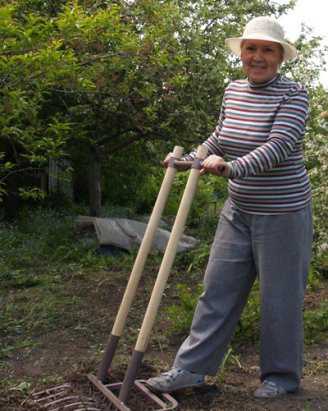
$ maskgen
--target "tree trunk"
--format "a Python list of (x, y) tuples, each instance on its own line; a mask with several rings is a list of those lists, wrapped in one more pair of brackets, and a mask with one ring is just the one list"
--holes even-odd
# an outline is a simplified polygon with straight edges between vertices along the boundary
[(7, 183), (5, 188), (7, 192), (4, 196), (3, 199), (4, 219), (9, 221), (17, 218), (19, 213), (20, 207), (20, 200), (18, 190), (18, 181), (17, 183), (18, 177), (14, 175), (7, 178)]
[(89, 168), (89, 179), (88, 183), (89, 187), (89, 215), (99, 217), (101, 213), (102, 198), (101, 185), (101, 164), (100, 157), (97, 153), (93, 153), (90, 159)]

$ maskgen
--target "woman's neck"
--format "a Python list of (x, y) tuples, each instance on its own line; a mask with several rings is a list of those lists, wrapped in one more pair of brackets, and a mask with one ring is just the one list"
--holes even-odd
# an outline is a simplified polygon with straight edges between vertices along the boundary
[(273, 83), (280, 77), (280, 73), (277, 73), (275, 76), (270, 79), (263, 82), (255, 82), (248, 78), (248, 82), (250, 87), (253, 88), (260, 88), (265, 87), (272, 84)]

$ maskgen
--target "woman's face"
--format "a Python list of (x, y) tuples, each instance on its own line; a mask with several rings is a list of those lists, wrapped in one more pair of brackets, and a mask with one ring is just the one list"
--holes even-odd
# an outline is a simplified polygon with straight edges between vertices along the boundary
[(270, 80), (277, 74), (279, 67), (283, 60), (283, 47), (278, 43), (260, 40), (244, 40), (241, 45), (241, 59), (244, 71), (250, 81), (257, 83), (262, 83)]

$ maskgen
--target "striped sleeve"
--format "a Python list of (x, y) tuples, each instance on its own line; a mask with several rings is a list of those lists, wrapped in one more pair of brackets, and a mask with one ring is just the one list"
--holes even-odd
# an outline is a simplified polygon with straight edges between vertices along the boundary
[(302, 142), (305, 130), (305, 125), (308, 115), (308, 96), (306, 90), (300, 86), (291, 90), (281, 103), (274, 120), (271, 131), (266, 142), (249, 153), (230, 162), (231, 172), (230, 178), (239, 178), (257, 175), (266, 171), (270, 170), (287, 159), (294, 150), (296, 146)]

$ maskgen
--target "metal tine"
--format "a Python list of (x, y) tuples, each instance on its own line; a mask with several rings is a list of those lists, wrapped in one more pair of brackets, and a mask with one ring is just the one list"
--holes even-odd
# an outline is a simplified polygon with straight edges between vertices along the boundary
[(102, 411), (98, 408), (90, 407), (92, 408), (79, 408), (73, 411)]
[(76, 403), (69, 404), (63, 407), (56, 408), (51, 410), (52, 411), (59, 411), (67, 409), (67, 410), (72, 407), (83, 405), (83, 408), (74, 408), (73, 411), (102, 411), (98, 408), (94, 408), (92, 403), (87, 404), (83, 402), (74, 402)]
[(33, 401), (38, 404), (42, 406), (48, 407), (48, 404), (51, 403), (51, 404), (59, 400), (64, 402), (68, 395), (68, 392), (66, 391), (60, 391), (60, 392), (53, 394), (49, 395), (45, 397), (38, 398), (34, 398)]
[(63, 406), (60, 406), (60, 408), (53, 409), (52, 411), (57, 411), (62, 408), (66, 409), (70, 409), (68, 408), (78, 405), (89, 406), (93, 406), (95, 405), (93, 400), (87, 399), (89, 400), (80, 399), (80, 401), (74, 402)]
[(72, 386), (66, 382), (65, 384), (46, 389), (32, 394), (33, 401), (44, 409), (50, 411), (60, 411), (64, 410), (81, 411), (102, 411), (97, 407), (92, 397), (83, 397), (76, 395), (69, 395), (70, 391), (72, 390)]
[(98, 408), (80, 408), (75, 410), (73, 411), (102, 411)]
[(39, 403), (46, 402), (53, 399), (55, 400), (57, 398), (62, 397), (67, 395), (67, 393), (66, 391), (62, 391), (62, 392), (55, 394), (50, 395), (46, 397), (43, 397), (38, 399), (34, 399), (34, 401)]
[[(71, 410), (74, 411), (102, 411), (98, 408), (90, 407), (85, 408), (85, 407), (81, 408), (75, 408)], [(51, 411), (56, 411), (69, 410), (72, 404), (70, 404), (69, 405), (62, 407), (49, 410)], [(74, 403), (74, 406), (80, 406), (81, 404), (81, 403)], [(82, 404), (83, 405), (83, 402)]]
[[(85, 407), (81, 408), (75, 408), (71, 410), (74, 411), (102, 411), (98, 408), (90, 407), (85, 408)], [(57, 409), (52, 409), (49, 411), (60, 411), (68, 409), (66, 405), (65, 407), (55, 408)], [(75, 403), (75, 405), (80, 405), (80, 403)], [(70, 408), (70, 405), (69, 406)]]
[[(88, 406), (93, 406), (95, 405), (93, 401), (90, 400), (86, 401), (82, 400), (81, 401), (72, 403), (67, 405), (62, 408), (66, 409), (70, 409), (68, 408), (79, 405)], [(56, 410), (52, 410), (54, 411), (58, 410), (57, 408)]]
[[(83, 411), (89, 410), (96, 411), (100, 411), (100, 409), (94, 407), (94, 402), (92, 398), (88, 397), (82, 398), (76, 395), (68, 395), (68, 391), (72, 389), (72, 386), (69, 384), (64, 384), (59, 386), (46, 389), (47, 390), (40, 391), (33, 394), (34, 401), (40, 405), (44, 408), (53, 411), (68, 410), (70, 409), (76, 411), (80, 410)], [(52, 408), (52, 407), (64, 402), (70, 401), (72, 400), (78, 400), (73, 403), (64, 405), (60, 405), (60, 407)], [(36, 397), (41, 396), (47, 394), (51, 394), (37, 399)], [(84, 408), (75, 408), (82, 406)]]
[(50, 402), (46, 405), (46, 408), (48, 408), (54, 405), (61, 403), (65, 401), (72, 400), (79, 400), (79, 396), (75, 395), (73, 396), (67, 396), (63, 398), (58, 399), (54, 401)]
[(47, 389), (43, 390), (32, 394), (33, 397), (45, 394), (49, 394), (54, 391), (63, 390), (65, 388), (71, 388), (71, 385), (67, 383), (64, 384), (59, 386), (57, 386)]

